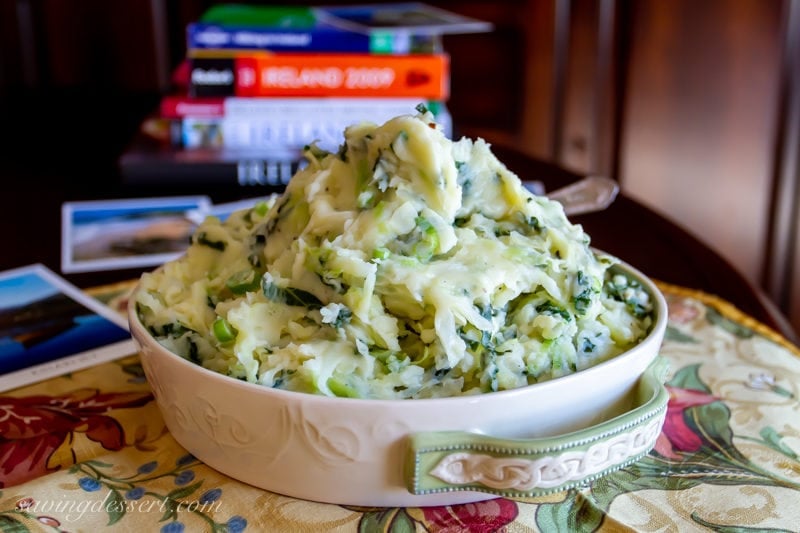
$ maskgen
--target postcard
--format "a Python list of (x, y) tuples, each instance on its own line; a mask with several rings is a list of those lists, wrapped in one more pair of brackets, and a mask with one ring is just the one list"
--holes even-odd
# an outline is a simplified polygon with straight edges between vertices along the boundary
[(85, 368), (107, 361), (136, 353), (136, 347), (128, 331), (125, 317), (89, 296), (40, 263), (0, 273), (0, 392)]
[(205, 196), (187, 196), (183, 197), (149, 198), (72, 202), (62, 204), (62, 241), (61, 270), (65, 273), (72, 273), (155, 266), (178, 257), (186, 250), (196, 224), (185, 215), (192, 210), (207, 209), (211, 200)]

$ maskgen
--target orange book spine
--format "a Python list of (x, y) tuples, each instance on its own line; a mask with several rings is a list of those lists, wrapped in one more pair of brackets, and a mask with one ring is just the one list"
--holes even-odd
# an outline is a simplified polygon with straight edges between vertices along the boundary
[(446, 100), (449, 96), (449, 56), (445, 54), (394, 55), (346, 54), (283, 54), (241, 56), (235, 57), (235, 74), (234, 91), (237, 96), (328, 96), (415, 97), (440, 100)]

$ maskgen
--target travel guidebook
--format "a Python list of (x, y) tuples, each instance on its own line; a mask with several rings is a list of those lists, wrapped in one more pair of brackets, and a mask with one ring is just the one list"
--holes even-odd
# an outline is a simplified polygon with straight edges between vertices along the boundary
[(190, 59), (189, 94), (194, 97), (234, 96), (287, 96), (414, 97), (430, 100), (445, 100), (449, 97), (450, 83), (450, 67), (449, 56), (445, 54), (389, 55), (334, 53), (321, 54), (286, 53), (278, 54), (244, 53), (231, 57), (214, 58), (204, 57)]
[(334, 28), (362, 33), (381, 31), (407, 32), (419, 34), (436, 35), (454, 33), (474, 33), (491, 31), (493, 27), (491, 23), (456, 13), (420, 2), (401, 2), (384, 4), (371, 3), (334, 6), (284, 6), (226, 3), (212, 6), (201, 15), (199, 22), (227, 27), (269, 27), (281, 29), (295, 29), (312, 30), (321, 25), (327, 29)]
[(368, 121), (380, 124), (399, 115), (413, 114), (420, 103), (433, 112), (435, 120), (441, 125), (445, 134), (450, 137), (452, 133), (451, 119), (446, 107), (435, 102), (422, 101), (416, 98), (337, 98), (333, 97), (307, 98), (273, 97), (229, 97), (224, 99), (224, 117), (187, 116), (180, 119), (180, 138), (177, 146), (185, 148), (206, 148), (257, 149), (270, 146), (279, 147), (292, 153), (301, 154), (305, 146), (314, 141), (320, 149), (336, 152), (345, 141), (344, 132), (348, 126), (361, 121)]
[(264, 147), (253, 149), (235, 149), (204, 147), (186, 149), (182, 147), (182, 120), (151, 116), (144, 120), (138, 132), (118, 160), (121, 178), (124, 183), (140, 185), (159, 185), (170, 184), (195, 189), (199, 186), (229, 186), (253, 189), (253, 194), (277, 192), (282, 191), (294, 173), (306, 163), (301, 154), (282, 149), (274, 150)]
[(441, 45), (439, 37), (444, 34), (489, 32), (493, 24), (421, 3), (397, 3), (315, 7), (259, 6), (236, 4), (224, 4), (212, 7), (204, 13), (200, 20), (187, 26), (187, 51), (189, 56), (195, 56), (209, 50), (269, 50), (275, 52), (359, 52), (381, 54), (430, 53), (440, 51)]
[(85, 368), (103, 362), (135, 353), (136, 349), (128, 331), (126, 319), (102, 303), (86, 294), (42, 265), (35, 264), (0, 273), (0, 392)]
[(262, 192), (281, 192), (295, 172), (307, 164), (301, 155), (283, 150), (272, 151), (266, 148), (241, 150), (237, 149), (203, 147), (183, 149), (153, 139), (144, 134), (138, 134), (119, 160), (121, 177), (124, 183), (147, 186), (170, 184), (195, 189), (200, 185), (244, 187)]
[(415, 49), (421, 51), (437, 51), (438, 43), (427, 43), (433, 39), (428, 38), (422, 43), (416, 43), (421, 39), (405, 39), (399, 43), (397, 39), (375, 39), (366, 34), (346, 31), (334, 27), (320, 26), (310, 29), (283, 29), (268, 27), (234, 27), (196, 22), (187, 25), (187, 54), (191, 57), (199, 57), (211, 52), (218, 55), (223, 51), (248, 51), (267, 50), (275, 52), (327, 52), (335, 50), (339, 52), (386, 53), (405, 53)]

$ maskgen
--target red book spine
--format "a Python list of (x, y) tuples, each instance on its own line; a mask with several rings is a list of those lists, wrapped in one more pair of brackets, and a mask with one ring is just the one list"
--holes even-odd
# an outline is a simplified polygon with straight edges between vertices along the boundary
[(168, 95), (163, 97), (160, 103), (160, 116), (163, 118), (182, 118), (186, 117), (207, 118), (224, 117), (224, 97), (194, 97), (179, 95)]
[(445, 101), (449, 96), (449, 56), (443, 54), (387, 55), (353, 54), (275, 54), (265, 55), (239, 56), (235, 58), (234, 92), (238, 96), (335, 96), (414, 97)]

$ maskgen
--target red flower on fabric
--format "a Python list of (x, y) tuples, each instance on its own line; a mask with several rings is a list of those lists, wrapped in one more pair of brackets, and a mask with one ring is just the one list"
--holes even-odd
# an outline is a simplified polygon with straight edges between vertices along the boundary
[(8, 487), (33, 479), (59, 467), (48, 467), (48, 462), (53, 453), (68, 439), (72, 439), (75, 433), (83, 433), (91, 440), (99, 443), (108, 450), (120, 450), (125, 444), (124, 430), (118, 421), (107, 415), (113, 409), (139, 407), (153, 400), (151, 392), (103, 393), (96, 390), (79, 390), (63, 396), (0, 397), (0, 487)]
[(696, 452), (703, 444), (702, 438), (688, 426), (685, 420), (685, 411), (692, 407), (708, 404), (718, 400), (718, 398), (702, 391), (667, 386), (670, 395), (665, 420), (662, 431), (657, 440), (654, 450), (664, 457), (672, 459), (680, 459), (678, 452)]
[(700, 310), (697, 306), (692, 304), (690, 300), (673, 296), (672, 296), (667, 299), (668, 307), (669, 321), (679, 324), (687, 324), (697, 319), (700, 315)]
[(432, 525), (431, 530), (440, 533), (487, 533), (494, 532), (514, 521), (518, 514), (518, 508), (515, 502), (502, 498), (497, 498), (480, 502), (449, 506), (429, 507), (423, 508), (425, 519)]

